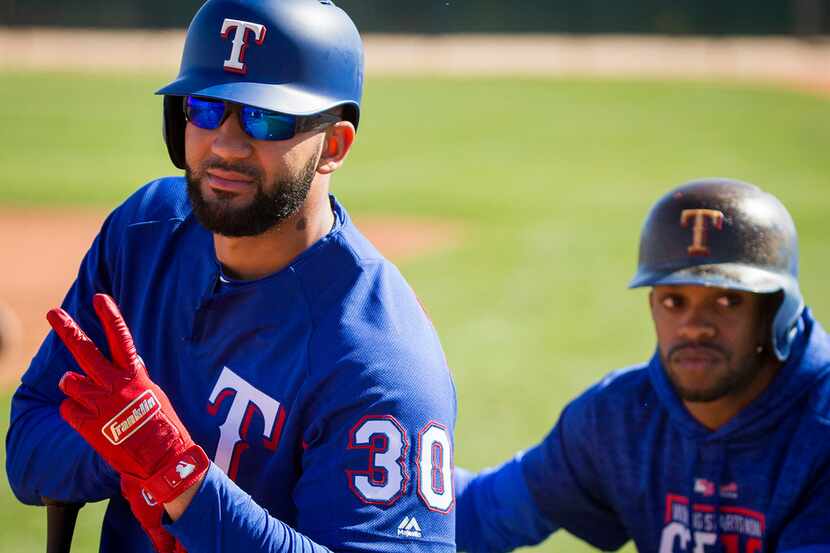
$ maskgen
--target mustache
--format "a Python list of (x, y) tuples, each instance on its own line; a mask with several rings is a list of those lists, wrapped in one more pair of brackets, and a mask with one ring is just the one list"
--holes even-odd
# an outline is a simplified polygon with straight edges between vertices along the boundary
[(667, 359), (671, 359), (676, 354), (681, 352), (685, 349), (693, 348), (698, 349), (705, 349), (719, 354), (727, 358), (730, 358), (730, 352), (723, 347), (717, 344), (709, 342), (701, 342), (685, 341), (687, 342), (682, 342), (675, 345), (670, 348), (666, 355)]
[(261, 170), (254, 166), (241, 163), (232, 163), (218, 159), (209, 159), (200, 165), (199, 172), (199, 176), (204, 176), (209, 169), (217, 169), (234, 172), (256, 179), (262, 180), (263, 176)]

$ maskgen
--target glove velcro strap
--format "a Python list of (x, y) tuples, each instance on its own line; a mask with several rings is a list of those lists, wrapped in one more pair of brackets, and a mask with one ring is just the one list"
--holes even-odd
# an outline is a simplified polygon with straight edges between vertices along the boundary
[(166, 503), (174, 499), (188, 489), (206, 473), (210, 464), (208, 457), (200, 446), (195, 444), (169, 462), (148, 479), (142, 481), (142, 486), (157, 502)]

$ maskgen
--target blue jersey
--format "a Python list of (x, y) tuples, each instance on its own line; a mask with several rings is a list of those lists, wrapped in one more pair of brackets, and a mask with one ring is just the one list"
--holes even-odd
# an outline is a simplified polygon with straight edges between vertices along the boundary
[(648, 364), (613, 373), (567, 405), (554, 429), (541, 443), (498, 468), (474, 476), (462, 473), (457, 484), (459, 496), (457, 541), (460, 550), (475, 552), (508, 551), (518, 546), (538, 543), (559, 527), (603, 550), (615, 550), (632, 539), (640, 552), (671, 553), (830, 553), (830, 336), (805, 312), (793, 353), (765, 392), (718, 431), (709, 431), (692, 418), (674, 392), (657, 354)]
[[(91, 307), (92, 294), (103, 291), (116, 298), (152, 379), (165, 391), (190, 434), (214, 462), (184, 516), (166, 527), (191, 552), (375, 551), (380, 552), (455, 551), (452, 448), (456, 406), (454, 388), (437, 335), (411, 289), (396, 268), (382, 257), (354, 226), (343, 208), (332, 198), (335, 224), (331, 231), (281, 271), (253, 282), (222, 283), (211, 234), (191, 214), (183, 178), (167, 178), (148, 184), (107, 217), (63, 305), (102, 349), (107, 344)], [(12, 420), (7, 440), (7, 470), (14, 493), (25, 503), (38, 504), (41, 496), (67, 501), (110, 500), (103, 526), (101, 552), (150, 553), (151, 545), (120, 495), (118, 475), (60, 418), (57, 408), (63, 397), (56, 384), (66, 369), (80, 370), (53, 332), (49, 334), (24, 376), (12, 402)]]

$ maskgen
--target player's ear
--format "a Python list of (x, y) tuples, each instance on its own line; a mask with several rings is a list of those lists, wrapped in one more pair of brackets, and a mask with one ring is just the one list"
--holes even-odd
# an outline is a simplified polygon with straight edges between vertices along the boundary
[(655, 304), (656, 298), (654, 289), (652, 288), (649, 292), (648, 298), (649, 306), (651, 312), (654, 313), (655, 308)]
[(354, 142), (356, 133), (355, 128), (351, 122), (342, 120), (336, 123), (327, 129), (323, 139), (322, 152), (320, 160), (317, 168), (317, 172), (323, 174), (329, 174), (334, 172), (341, 166), (348, 154)]

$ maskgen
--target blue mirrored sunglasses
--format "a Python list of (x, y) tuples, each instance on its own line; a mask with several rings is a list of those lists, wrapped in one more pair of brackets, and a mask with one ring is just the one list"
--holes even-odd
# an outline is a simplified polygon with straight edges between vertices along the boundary
[(292, 139), (298, 133), (309, 131), (339, 121), (339, 117), (331, 114), (323, 113), (307, 116), (297, 116), (229, 102), (220, 100), (186, 96), (184, 100), (184, 111), (186, 120), (201, 129), (211, 130), (219, 128), (234, 110), (234, 106), (238, 106), (238, 116), (240, 124), (245, 133), (257, 140), (276, 141)]

